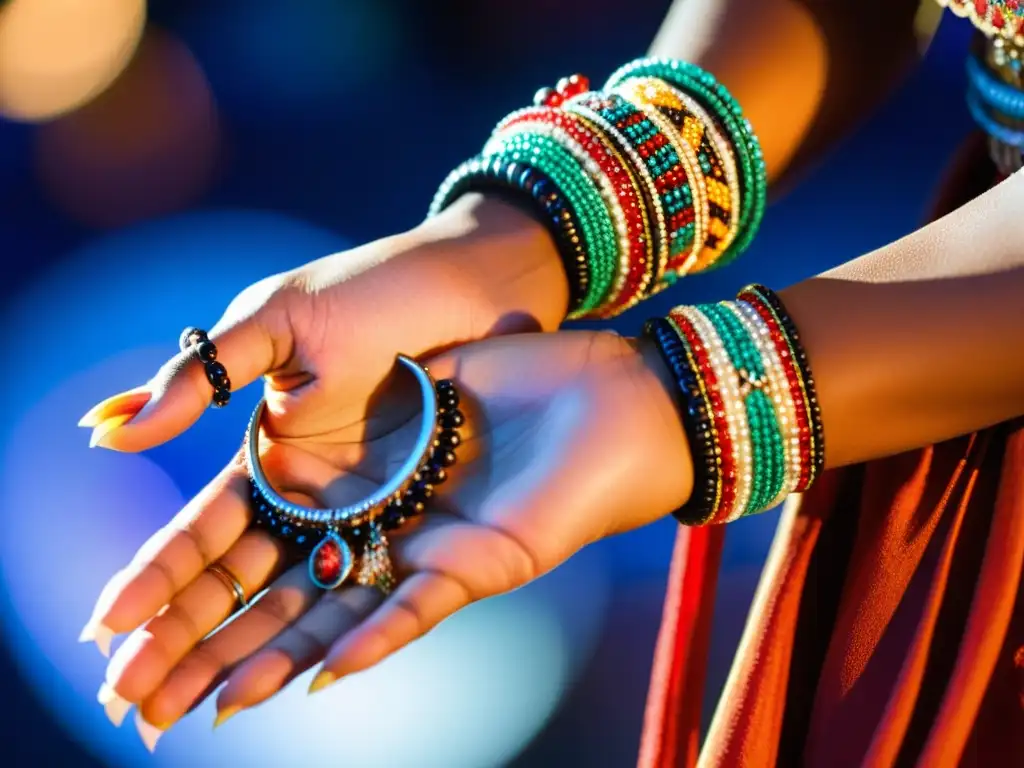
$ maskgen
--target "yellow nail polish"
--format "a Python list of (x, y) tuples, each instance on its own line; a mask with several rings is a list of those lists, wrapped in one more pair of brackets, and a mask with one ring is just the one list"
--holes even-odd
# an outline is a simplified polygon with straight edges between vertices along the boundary
[(309, 687), (308, 694), (312, 694), (322, 690), (336, 682), (337, 678), (333, 673), (323, 670), (314, 678)]
[(89, 441), (89, 447), (107, 447), (104, 441), (114, 432), (132, 419), (135, 414), (127, 414), (107, 418), (94, 428)]
[(102, 401), (87, 412), (78, 422), (78, 427), (95, 428), (109, 418), (129, 414), (134, 415), (145, 406), (152, 397), (152, 393), (145, 389), (140, 388), (115, 395)]
[(215, 729), (222, 725), (228, 720), (245, 709), (241, 706), (233, 705), (218, 711), (213, 724), (213, 729)]

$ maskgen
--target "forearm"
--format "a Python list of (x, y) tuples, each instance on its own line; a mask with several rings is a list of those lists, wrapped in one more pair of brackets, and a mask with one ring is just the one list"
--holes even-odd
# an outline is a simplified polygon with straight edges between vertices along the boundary
[(1024, 174), (1019, 174), (967, 206), (900, 241), (780, 292), (800, 332), (816, 379), (825, 430), (828, 466), (839, 466), (893, 454), (941, 441), (1024, 414), (1024, 220)]
[(921, 0), (893, 0), (884, 4), (838, 0), (676, 0), (651, 48), (651, 54), (683, 59), (697, 64), (714, 74), (736, 97), (758, 134), (772, 181), (806, 166), (867, 114), (891, 90), (903, 72), (916, 61), (922, 36), (928, 32), (915, 22)]

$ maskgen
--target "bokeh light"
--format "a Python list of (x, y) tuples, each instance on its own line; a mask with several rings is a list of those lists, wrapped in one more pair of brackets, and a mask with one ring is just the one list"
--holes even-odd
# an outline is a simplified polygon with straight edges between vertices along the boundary
[[(138, 765), (146, 753), (130, 724), (118, 731), (108, 724), (94, 697), (106, 663), (93, 648), (75, 643), (102, 583), (235, 451), (257, 388), (241, 392), (233, 408), (211, 412), (187, 435), (141, 457), (87, 449), (85, 433), (75, 427), (76, 419), (98, 398), (145, 380), (175, 348), (178, 328), (191, 322), (209, 326), (237, 291), (257, 279), (342, 248), (340, 237), (281, 216), (248, 212), (208, 212), (145, 224), (103, 239), (73, 255), (30, 286), (0, 312), (0, 319), (14, 335), (31, 328), (33, 364), (0, 385), (5, 404), (0, 500), (6, 516), (0, 541), (2, 632), (20, 669), (59, 723), (109, 765)], [(607, 569), (599, 550), (592, 549), (530, 587), (470, 609), (381, 666), (308, 699), (302, 679), (280, 697), (211, 733), (212, 701), (164, 736), (150, 766), (310, 765), (326, 759), (367, 768), (404, 765), (478, 768), (506, 763), (540, 730), (589, 656), (602, 627), (608, 594)]]
[(214, 173), (221, 141), (215, 104), (202, 70), (186, 46), (164, 32), (148, 30), (134, 59), (116, 82), (99, 97), (76, 111), (40, 127), (36, 142), (36, 162), (40, 178), (49, 196), (65, 211), (78, 221), (98, 228), (119, 226), (180, 209), (200, 195)]
[(0, 5), (0, 113), (14, 119), (32, 121), (48, 119), (78, 107), (101, 92), (114, 81), (131, 58), (145, 26), (146, 0), (8, 0)]

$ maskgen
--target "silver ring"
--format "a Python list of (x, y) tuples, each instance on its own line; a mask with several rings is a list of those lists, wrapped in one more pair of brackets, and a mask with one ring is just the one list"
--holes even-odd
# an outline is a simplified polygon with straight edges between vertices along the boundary
[(219, 563), (212, 563), (206, 570), (224, 584), (232, 593), (237, 603), (245, 610), (248, 606), (248, 601), (244, 587), (234, 574), (225, 566)]

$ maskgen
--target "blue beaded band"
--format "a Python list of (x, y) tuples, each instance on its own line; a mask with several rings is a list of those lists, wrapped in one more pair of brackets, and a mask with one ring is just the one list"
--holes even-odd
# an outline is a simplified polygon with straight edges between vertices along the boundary
[(1010, 85), (1001, 82), (991, 74), (983, 64), (974, 57), (969, 57), (966, 67), (971, 86), (974, 91), (989, 108), (1010, 118), (1024, 120), (1024, 92)]
[(967, 92), (967, 105), (973, 119), (990, 136), (1005, 144), (1024, 151), (1024, 130), (1016, 130), (1000, 123), (987, 111), (984, 103), (976, 91), (972, 89)]

